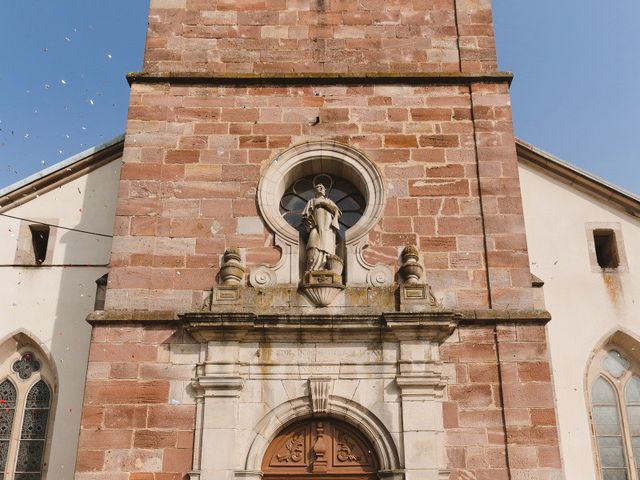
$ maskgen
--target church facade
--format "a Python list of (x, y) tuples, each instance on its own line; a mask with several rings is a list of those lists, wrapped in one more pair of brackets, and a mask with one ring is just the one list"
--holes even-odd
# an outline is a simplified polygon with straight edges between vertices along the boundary
[[(303, 0), (241, 1), (152, 0), (143, 72), (130, 74), (131, 96), (126, 136), (0, 192), (1, 221), (15, 234), (1, 251), (16, 291), (3, 301), (13, 309), (14, 321), (0, 327), (0, 461), (5, 480), (32, 478), (91, 480), (264, 479), (528, 480), (635, 478), (636, 359), (636, 279), (639, 200), (513, 138), (508, 87), (512, 76), (497, 70), (489, 0)], [(32, 303), (15, 296), (40, 294), (42, 283), (61, 286), (43, 293), (35, 319)], [(65, 204), (66, 217), (51, 209), (53, 199)]]
[(535, 303), (529, 269), (508, 94), (510, 75), (497, 72), (489, 2), (398, 1), (209, 2), (153, 0), (143, 72), (130, 75), (131, 95), (105, 309), (89, 317), (93, 327), (78, 453), (76, 478), (180, 478), (187, 473), (190, 479), (373, 476), (398, 479), (493, 478), (559, 478), (561, 471), (545, 330), (549, 315)]

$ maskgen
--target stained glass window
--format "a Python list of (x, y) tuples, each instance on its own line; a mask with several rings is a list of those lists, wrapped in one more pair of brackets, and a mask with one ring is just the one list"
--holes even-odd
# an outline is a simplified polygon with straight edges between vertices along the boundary
[(608, 381), (601, 377), (595, 381), (592, 390), (592, 400), (593, 404), (592, 411), (594, 424), (603, 480), (627, 480), (627, 470), (619, 409), (614, 389)]
[(51, 400), (51, 392), (48, 385), (41, 379), (30, 389), (26, 400), (23, 421), (15, 471), (15, 480), (39, 480), (41, 476), (45, 445), (48, 419)]
[(354, 185), (345, 179), (324, 174), (303, 177), (294, 182), (283, 195), (280, 204), (280, 212), (288, 223), (306, 236), (302, 221), (302, 213), (308, 201), (314, 197), (314, 185), (320, 183), (325, 186), (327, 197), (335, 203), (341, 211), (339, 238), (344, 238), (345, 231), (354, 225), (362, 216), (365, 206), (365, 200)]
[(6, 379), (0, 385), (0, 480), (4, 480), (7, 464), (11, 434), (15, 413), (17, 395), (16, 388), (10, 380)]
[(13, 371), (17, 373), (20, 379), (24, 380), (29, 379), (34, 372), (38, 372), (40, 369), (40, 363), (32, 352), (28, 352), (23, 354), (20, 360), (16, 361), (13, 365)]
[(630, 365), (629, 361), (624, 358), (618, 351), (612, 350), (606, 356), (603, 360), (602, 364), (604, 369), (614, 377), (617, 378), (621, 378), (625, 373), (629, 369)]
[(616, 349), (602, 350), (597, 356), (594, 364), (597, 368), (593, 375), (594, 380), (591, 386), (591, 412), (594, 437), (597, 450), (598, 468), (600, 472), (599, 480), (640, 480), (640, 376), (635, 376), (639, 365), (629, 356)]
[(633, 376), (627, 383), (625, 390), (625, 400), (628, 419), (630, 438), (631, 436), (632, 451), (637, 471), (640, 476), (640, 378)]

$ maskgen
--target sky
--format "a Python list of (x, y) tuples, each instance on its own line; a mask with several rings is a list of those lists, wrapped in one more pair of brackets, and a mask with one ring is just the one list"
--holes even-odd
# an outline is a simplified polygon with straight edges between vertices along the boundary
[[(640, 150), (635, 143), (640, 137), (640, 122), (636, 117), (640, 109), (640, 2), (633, 0), (606, 2), (599, 0), (493, 0), (495, 28), (500, 69), (516, 74), (511, 89), (515, 132), (518, 137), (571, 163), (640, 196)], [(4, 0), (1, 5), (0, 32), (0, 189), (79, 152), (107, 141), (124, 132), (129, 89), (125, 79), (126, 72), (141, 70), (149, 0)]]

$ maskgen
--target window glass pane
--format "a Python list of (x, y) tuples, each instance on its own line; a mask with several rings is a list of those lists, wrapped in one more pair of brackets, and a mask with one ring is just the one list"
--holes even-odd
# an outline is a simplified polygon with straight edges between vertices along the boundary
[(609, 352), (603, 361), (603, 368), (613, 376), (616, 378), (619, 378), (623, 376), (626, 370), (628, 370), (630, 365), (628, 361), (617, 351), (614, 350)]
[(635, 404), (640, 405), (640, 379), (634, 376), (630, 379), (625, 388), (625, 400), (628, 406), (630, 404)]
[(627, 406), (627, 411), (628, 421), (631, 438), (633, 454), (636, 465), (639, 469), (640, 463), (640, 379), (634, 376), (630, 379), (625, 388), (625, 399)]
[(627, 480), (628, 478), (626, 469), (602, 469), (602, 480)]
[(622, 468), (626, 467), (626, 463), (624, 455), (624, 451), (622, 439), (619, 435), (614, 437), (598, 437), (597, 442), (600, 455), (600, 460), (602, 468)]
[(13, 384), (7, 379), (0, 384), (0, 479), (3, 479), (6, 468), (10, 439), (15, 412), (16, 398), (16, 390)]
[(631, 406), (627, 406), (627, 411), (630, 433), (632, 437), (640, 436), (640, 405), (633, 405)]
[(640, 465), (640, 438), (638, 437), (633, 437), (632, 440), (632, 447), (634, 459), (636, 463), (636, 467)]
[(342, 213), (339, 221), (340, 229), (338, 233), (339, 239), (344, 238), (345, 231), (356, 223), (362, 217), (366, 204), (363, 197), (352, 183), (342, 178), (324, 174), (319, 174), (300, 178), (285, 191), (280, 202), (280, 212), (288, 223), (304, 235), (307, 233), (302, 223), (302, 218), (301, 214), (309, 200), (315, 197), (314, 184), (322, 183), (326, 189), (326, 196), (335, 203)]
[(593, 420), (596, 431), (596, 435), (620, 435), (620, 425), (617, 406), (593, 406)]
[(594, 383), (592, 390), (592, 413), (599, 458), (603, 480), (626, 480), (628, 476), (627, 465), (621, 429), (620, 416), (616, 393), (611, 384), (601, 376)]
[(40, 381), (31, 388), (27, 397), (16, 466), (16, 480), (26, 480), (39, 479), (42, 467), (51, 394), (49, 387), (44, 381)]
[(281, 200), (281, 207), (283, 211), (288, 212), (295, 211), (293, 212), (299, 213), (303, 210), (305, 206), (308, 199), (305, 199), (297, 195), (293, 194), (285, 194)]
[(616, 405), (616, 396), (614, 391), (610, 384), (605, 380), (601, 377), (594, 382), (592, 389), (592, 400), (594, 405)]

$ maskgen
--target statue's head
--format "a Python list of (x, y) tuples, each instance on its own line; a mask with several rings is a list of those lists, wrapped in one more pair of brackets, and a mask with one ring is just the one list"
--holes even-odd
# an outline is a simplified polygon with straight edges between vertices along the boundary
[(321, 183), (318, 183), (314, 185), (314, 190), (316, 198), (317, 197), (326, 195), (326, 190), (325, 186)]

